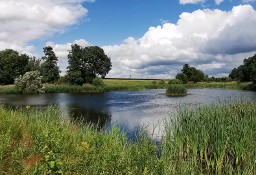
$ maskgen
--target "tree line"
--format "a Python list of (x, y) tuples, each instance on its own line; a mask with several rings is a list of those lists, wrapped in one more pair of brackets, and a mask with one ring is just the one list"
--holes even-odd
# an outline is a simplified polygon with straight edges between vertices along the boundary
[[(52, 47), (48, 46), (43, 48), (44, 55), (41, 59), (25, 54), (21, 54), (16, 51), (11, 49), (7, 49), (0, 52), (0, 84), (6, 85), (7, 84), (13, 84), (16, 78), (23, 75), (27, 72), (34, 71), (38, 71), (42, 77), (42, 81), (45, 83), (55, 83), (60, 77), (60, 70), (57, 64), (58, 58), (54, 52)], [(112, 67), (111, 59), (105, 54), (103, 49), (97, 46), (82, 47), (74, 43), (69, 51), (68, 56), (68, 64), (66, 76), (67, 81), (71, 84), (81, 85), (85, 83), (91, 83), (94, 78), (98, 76), (105, 77), (111, 69)]]
[(233, 80), (241, 82), (252, 82), (255, 86), (256, 82), (256, 55), (253, 56), (243, 60), (243, 64), (232, 70), (228, 77), (221, 77), (217, 78), (212, 76), (213, 77), (208, 77), (204, 72), (194, 67), (187, 65), (189, 64), (184, 64), (182, 70), (181, 68), (181, 72), (177, 74), (175, 78), (179, 80), (183, 83), (185, 84), (189, 82), (200, 82), (204, 81), (213, 82), (225, 82)]

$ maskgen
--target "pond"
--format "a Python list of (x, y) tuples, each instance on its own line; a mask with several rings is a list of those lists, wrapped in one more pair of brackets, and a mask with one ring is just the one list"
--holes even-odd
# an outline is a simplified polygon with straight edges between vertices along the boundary
[(97, 94), (77, 93), (60, 93), (50, 94), (28, 95), (0, 95), (0, 104), (13, 107), (32, 106), (38, 107), (42, 106), (55, 105), (59, 106), (61, 113), (63, 117), (68, 117), (69, 120), (83, 119), (84, 122), (89, 122), (97, 124), (101, 127), (109, 128), (115, 124), (127, 133), (128, 138), (135, 138), (140, 128), (144, 128), (154, 140), (158, 141), (163, 133), (164, 121), (174, 116), (179, 108), (185, 106), (194, 108), (203, 105), (208, 105), (214, 103), (228, 103), (239, 100), (246, 101), (256, 101), (256, 93), (250, 91), (215, 89), (188, 89), (188, 95), (183, 97), (168, 97), (164, 95), (165, 91), (163, 88), (159, 90), (125, 91), (110, 92)]

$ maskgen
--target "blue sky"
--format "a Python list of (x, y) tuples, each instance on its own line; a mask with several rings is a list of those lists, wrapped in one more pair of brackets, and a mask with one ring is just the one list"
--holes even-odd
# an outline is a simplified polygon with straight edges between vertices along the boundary
[[(36, 40), (31, 43), (36, 44), (41, 42), (41, 46), (44, 46), (46, 42), (50, 40), (57, 43), (65, 43), (73, 41), (80, 38), (84, 38), (88, 41), (99, 46), (119, 44), (123, 42), (126, 38), (131, 37), (138, 38), (144, 35), (144, 34), (150, 26), (156, 26), (161, 24), (166, 21), (176, 23), (179, 18), (179, 15), (184, 12), (192, 12), (198, 9), (203, 9), (207, 8), (212, 9), (231, 10), (234, 6), (242, 4), (242, 3), (236, 0), (230, 1), (225, 1), (219, 5), (218, 5), (212, 0), (201, 3), (193, 4), (182, 4), (177, 0), (97, 0), (93, 3), (84, 2), (82, 5), (89, 11), (87, 16), (83, 18), (81, 22), (76, 25), (72, 26), (65, 31), (65, 33), (57, 34), (48, 38), (44, 38), (40, 41)], [(255, 8), (255, 4), (251, 3)]]
[(67, 63), (67, 54), (71, 44), (77, 43), (83, 46), (95, 45), (101, 46), (112, 59), (113, 67), (108, 77), (127, 77), (131, 76), (137, 78), (173, 78), (180, 70), (183, 64), (187, 63), (200, 69), (210, 76), (226, 76), (233, 68), (242, 63), (243, 59), (256, 53), (256, 34), (254, 30), (256, 23), (255, 0), (157, 0), (36, 0), (22, 0), (18, 2), (14, 0), (0, 0), (0, 20), (1, 24), (0, 31), (0, 50), (10, 48), (41, 57), (44, 45), (51, 45), (59, 58), (59, 65), (64, 74)]

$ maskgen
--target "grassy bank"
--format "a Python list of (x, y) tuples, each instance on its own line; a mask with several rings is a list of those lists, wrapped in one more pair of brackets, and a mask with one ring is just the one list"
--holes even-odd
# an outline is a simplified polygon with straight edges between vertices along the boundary
[(256, 122), (255, 118), (256, 114), (256, 104), (252, 103), (237, 103), (226, 106), (216, 106), (204, 107), (194, 111), (183, 110), (173, 123), (166, 123), (166, 135), (162, 140), (161, 157), (157, 156), (159, 151), (157, 146), (142, 132), (136, 143), (127, 140), (126, 135), (116, 127), (109, 131), (99, 131), (93, 126), (88, 125), (84, 126), (78, 126), (59, 119), (59, 113), (57, 109), (50, 107), (40, 112), (35, 110), (25, 109), (16, 111), (0, 108), (0, 166), (1, 174), (62, 174), (163, 174), (256, 174), (256, 136)]
[[(73, 92), (106, 92), (111, 91), (130, 90), (134, 90), (155, 89), (165, 88), (168, 86), (167, 81), (161, 80), (143, 80), (123, 79), (104, 79), (103, 81), (105, 85), (106, 86), (95, 86), (89, 85), (79, 86), (64, 84), (59, 84), (55, 85), (47, 84), (45, 85), (46, 89), (46, 93), (52, 93)], [(188, 88), (222, 88), (227, 89), (250, 90), (250, 86), (248, 85), (251, 83), (247, 83), (227, 82), (228, 83), (220, 82), (213, 82), (209, 83), (205, 82), (202, 82), (198, 83), (192, 83), (184, 85)], [(6, 86), (0, 86), (0, 94), (16, 94), (18, 93), (14, 86), (15, 85), (8, 85)]]
[(192, 83), (186, 84), (186, 87), (189, 88), (220, 88), (227, 89), (244, 90), (249, 90), (248, 87), (251, 84), (249, 83), (239, 83), (234, 81), (232, 82), (209, 82), (211, 83), (204, 82)]

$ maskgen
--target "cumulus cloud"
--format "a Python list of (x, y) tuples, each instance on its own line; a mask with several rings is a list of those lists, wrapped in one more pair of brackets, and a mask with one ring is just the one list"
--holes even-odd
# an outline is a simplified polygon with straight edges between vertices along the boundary
[(208, 9), (202, 10), (197, 10), (191, 13), (182, 13), (179, 20), (176, 24), (170, 23), (166, 23), (160, 26), (150, 27), (146, 33), (140, 38), (136, 39), (131, 37), (127, 39), (120, 45), (103, 46), (105, 52), (112, 58), (113, 68), (108, 76), (113, 77), (133, 77), (152, 78), (156, 77), (163, 78), (173, 77), (181, 68), (183, 64), (187, 63), (203, 70), (210, 75), (227, 75), (233, 68), (242, 63), (243, 59), (256, 53), (256, 12), (251, 5), (241, 5), (235, 7), (230, 11), (212, 10)]
[[(87, 10), (82, 5), (86, 0), (22, 0), (18, 1), (14, 0), (0, 0), (0, 21), (1, 25), (0, 30), (0, 49), (10, 48), (18, 50), (27, 50), (26, 46), (29, 41), (40, 38), (47, 35), (52, 35), (58, 32), (62, 32), (69, 26), (76, 24), (81, 18), (87, 14)], [(88, 2), (92, 2), (95, 0), (87, 0)]]

